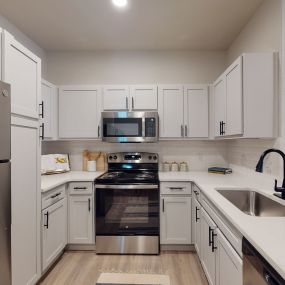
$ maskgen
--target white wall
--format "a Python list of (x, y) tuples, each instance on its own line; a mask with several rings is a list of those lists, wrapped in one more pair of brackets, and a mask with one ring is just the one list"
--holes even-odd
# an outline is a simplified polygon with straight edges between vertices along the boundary
[(42, 77), (46, 77), (47, 72), (46, 55), (46, 51), (43, 49), (32, 40), (28, 37), (18, 28), (10, 22), (4, 17), (0, 14), (0, 27), (6, 30), (10, 33), (22, 44), (27, 48), (30, 50), (39, 57), (41, 58), (42, 62)]
[(160, 164), (164, 161), (173, 162), (173, 161), (180, 162), (186, 161), (188, 163), (190, 170), (201, 170), (206, 171), (208, 167), (220, 165), (221, 166), (227, 166), (227, 157), (226, 142), (194, 141), (186, 142), (188, 141), (167, 141), (155, 143), (127, 144), (114, 144), (92, 141), (60, 141), (56, 142), (43, 142), (43, 154), (56, 153), (68, 153), (70, 157), (71, 165), (72, 170), (82, 170), (82, 154), (84, 150), (110, 152), (141, 151), (158, 153), (160, 156)]
[(226, 52), (202, 52), (180, 51), (99, 51), (97, 52), (49, 52), (47, 57), (48, 61), (48, 80), (58, 85), (71, 84), (130, 84), (173, 83), (209, 83), (222, 72), (225, 67), (226, 61)]
[[(280, 54), (280, 79), (282, 72), (282, 17), (281, 0), (265, 0), (250, 21), (244, 28), (240, 34), (232, 44), (228, 51), (228, 65), (239, 55), (244, 52), (278, 51)], [(280, 135), (281, 137), (275, 140), (239, 140), (229, 141), (228, 146), (228, 155), (229, 163), (236, 165), (243, 166), (247, 168), (254, 169), (261, 153), (268, 148), (279, 148), (285, 151), (285, 119), (284, 115), (285, 109), (284, 91), (281, 92), (281, 83), (280, 85), (280, 99), (279, 103), (280, 113)], [(279, 157), (272, 154), (266, 163), (266, 172), (281, 175), (281, 161)]]

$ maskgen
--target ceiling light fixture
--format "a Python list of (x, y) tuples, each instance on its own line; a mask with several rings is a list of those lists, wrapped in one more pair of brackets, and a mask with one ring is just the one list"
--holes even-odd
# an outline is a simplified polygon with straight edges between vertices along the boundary
[(112, 0), (112, 3), (116, 6), (122, 8), (126, 6), (127, 6), (128, 2), (127, 0)]

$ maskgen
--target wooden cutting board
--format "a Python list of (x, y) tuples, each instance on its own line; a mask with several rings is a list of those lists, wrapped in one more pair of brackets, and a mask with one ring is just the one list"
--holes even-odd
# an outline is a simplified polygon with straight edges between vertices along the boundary
[(104, 152), (97, 151), (91, 152), (87, 150), (86, 150), (84, 151), (83, 152), (83, 171), (87, 171), (87, 162), (90, 160), (95, 160), (96, 162), (96, 170), (99, 171), (106, 171), (107, 169), (107, 154)]

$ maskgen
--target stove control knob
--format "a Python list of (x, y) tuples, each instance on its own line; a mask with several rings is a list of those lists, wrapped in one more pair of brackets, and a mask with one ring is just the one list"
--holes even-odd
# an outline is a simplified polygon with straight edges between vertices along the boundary
[(148, 155), (149, 160), (153, 159), (152, 158), (151, 154), (149, 157)]
[(153, 157), (154, 160), (157, 160), (157, 156), (155, 154)]
[(109, 156), (109, 160), (112, 160), (114, 158), (111, 156)]
[(113, 158), (116, 160), (117, 158), (116, 154)]

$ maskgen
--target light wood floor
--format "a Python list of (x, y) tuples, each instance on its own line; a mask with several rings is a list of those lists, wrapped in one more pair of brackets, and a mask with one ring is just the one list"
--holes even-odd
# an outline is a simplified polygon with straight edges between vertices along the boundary
[(95, 285), (96, 282), (101, 272), (112, 273), (112, 272), (155, 274), (165, 274), (169, 276), (171, 281), (171, 285), (208, 285), (197, 256), (195, 253), (189, 252), (162, 252), (160, 256), (130, 256), (96, 255), (94, 252), (70, 251), (65, 253), (57, 264), (40, 284), (45, 285)]

